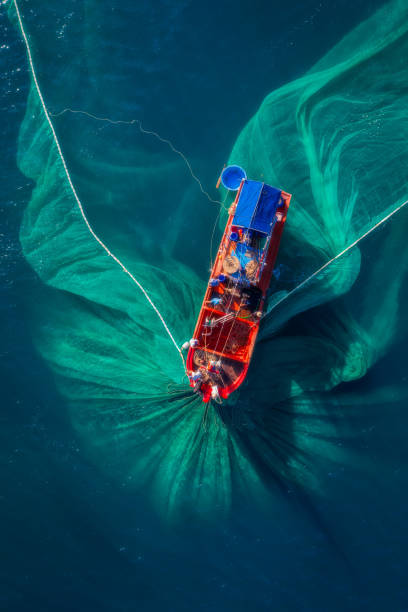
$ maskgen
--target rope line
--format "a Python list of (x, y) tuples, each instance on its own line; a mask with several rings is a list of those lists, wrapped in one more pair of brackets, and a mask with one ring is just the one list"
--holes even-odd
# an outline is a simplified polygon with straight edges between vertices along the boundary
[(46, 118), (51, 130), (68, 182), (77, 204), (82, 217), (89, 231), (92, 236), (112, 259), (114, 260), (139, 288), (159, 318), (164, 328), (182, 359), (184, 371), (186, 366), (184, 357), (169, 328), (160, 312), (142, 285), (116, 256), (114, 255), (93, 230), (86, 216), (82, 205), (74, 186), (53, 125), (46, 107), (39, 85), (34, 67), (29, 43), (23, 25), (19, 9), (16, 0), (13, 0), (22, 35), (25, 43), (28, 59), (36, 89)]
[(195, 174), (189, 161), (185, 155), (173, 145), (171, 141), (164, 138), (154, 131), (146, 130), (139, 119), (125, 120), (115, 120), (105, 117), (99, 117), (86, 111), (80, 110), (75, 110), (70, 108), (66, 108), (57, 113), (49, 113), (52, 117), (57, 117), (69, 112), (73, 114), (83, 114), (95, 120), (110, 123), (115, 125), (118, 124), (123, 124), (132, 125), (137, 124), (141, 133), (153, 136), (161, 142), (167, 144), (171, 150), (182, 158), (188, 169), (192, 177), (197, 183), (203, 195), (211, 202), (220, 205), (225, 208), (223, 201), (213, 199), (204, 188), (200, 180)]
[(333, 262), (341, 257), (381, 225), (389, 219), (401, 209), (408, 204), (408, 200), (406, 200), (367, 231), (352, 243), (334, 257), (327, 262), (293, 289), (279, 300), (280, 301), (276, 302), (265, 316), (267, 316), (278, 306), (305, 285), (316, 276), (329, 266)]

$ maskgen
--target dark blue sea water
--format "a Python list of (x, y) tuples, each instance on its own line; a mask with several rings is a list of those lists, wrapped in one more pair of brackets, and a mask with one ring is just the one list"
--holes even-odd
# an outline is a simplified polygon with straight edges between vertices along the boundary
[[(1, 515), (0, 608), (11, 612), (78, 611), (267, 611), (346, 611), (403, 612), (408, 610), (407, 563), (406, 397), (403, 392), (407, 375), (406, 341), (402, 337), (365, 376), (347, 388), (358, 397), (371, 399), (346, 413), (348, 438), (338, 437), (334, 443), (349, 450), (347, 463), (334, 472), (320, 464), (322, 496), (293, 487), (283, 480), (273, 484), (274, 502), (265, 512), (255, 509), (248, 495), (235, 500), (234, 511), (228, 518), (205, 522), (192, 515), (180, 523), (166, 523), (155, 513), (143, 492), (130, 491), (89, 458), (48, 366), (33, 344), (28, 303), (40, 281), (22, 254), (18, 229), (34, 184), (17, 169), (17, 137), (26, 108), (29, 83), (25, 50), (20, 36), (7, 19), (7, 4), (3, 1), (0, 26), (1, 114), (1, 345), (0, 511)], [(53, 3), (21, 1), (21, 9), (36, 52), (41, 58), (41, 81), (49, 108), (55, 113), (66, 107), (81, 108), (94, 87), (91, 113), (116, 119), (137, 117), (184, 152), (205, 185), (213, 185), (239, 133), (270, 91), (300, 76), (352, 29), (383, 3), (363, 0), (336, 0), (209, 2), (162, 0), (88, 3), (75, 0)], [(103, 59), (103, 78), (91, 83), (85, 67), (74, 89), (67, 85), (74, 56), (94, 66)], [(104, 49), (88, 57), (88, 50), (76, 44), (76, 32), (90, 22), (89, 40), (97, 32)], [(191, 261), (203, 279), (207, 272), (196, 252), (196, 242), (187, 240), (179, 256)], [(211, 233), (215, 210), (210, 208), (199, 220), (193, 218), (191, 232)], [(394, 393), (395, 400), (384, 405), (374, 394), (379, 382)], [(376, 247), (369, 237), (363, 252), (365, 266), (370, 266)], [(100, 154), (95, 143), (79, 142), (85, 157)], [(112, 239), (120, 244), (122, 217), (112, 229)], [(80, 167), (72, 170), (80, 182)]]

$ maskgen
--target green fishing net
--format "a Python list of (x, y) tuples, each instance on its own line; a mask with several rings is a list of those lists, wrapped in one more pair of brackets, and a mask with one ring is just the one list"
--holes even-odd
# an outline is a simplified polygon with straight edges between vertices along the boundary
[[(194, 511), (206, 516), (228, 510), (240, 490), (259, 502), (273, 494), (273, 484), (291, 481), (303, 487), (319, 487), (319, 473), (313, 462), (317, 456), (326, 465), (352, 462), (352, 453), (334, 442), (350, 436), (349, 421), (344, 415), (362, 399), (346, 392), (332, 393), (340, 384), (361, 378), (405, 329), (398, 299), (408, 260), (408, 246), (402, 221), (405, 210), (369, 243), (371, 251), (365, 255), (358, 245), (274, 309), (274, 304), (326, 262), (357, 239), (407, 198), (408, 125), (405, 119), (407, 99), (408, 8), (404, 2), (392, 2), (350, 33), (303, 77), (269, 94), (237, 139), (229, 161), (242, 165), (250, 178), (261, 179), (293, 194), (268, 308), (246, 383), (227, 405), (206, 411), (189, 390), (179, 355), (144, 295), (91, 237), (76, 204), (36, 91), (32, 85), (20, 134), (18, 160), (21, 171), (35, 182), (32, 196), (25, 211), (20, 236), (24, 255), (40, 279), (30, 306), (35, 346), (52, 369), (72, 421), (93, 461), (130, 491), (147, 491), (159, 512), (172, 515)], [(199, 222), (212, 204), (202, 196), (182, 159), (155, 138), (139, 132), (137, 125), (97, 123), (86, 115), (67, 113), (53, 118), (71, 174), (93, 229), (141, 283), (158, 306), (179, 345), (191, 336), (205, 287), (202, 270), (208, 267), (210, 232), (203, 232)], [(115, 116), (115, 93), (101, 105), (98, 87), (103, 59), (97, 32), (84, 30), (74, 61), (60, 70), (55, 88), (44, 86), (44, 99), (55, 112), (70, 106), (104, 116)], [(30, 37), (41, 84), (49, 60), (37, 32)]]

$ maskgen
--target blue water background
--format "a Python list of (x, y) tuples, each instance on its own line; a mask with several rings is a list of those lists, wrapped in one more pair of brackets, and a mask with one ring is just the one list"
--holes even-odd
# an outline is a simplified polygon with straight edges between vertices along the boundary
[[(367, 610), (401, 612), (408, 609), (406, 546), (406, 418), (403, 403), (397, 401), (389, 414), (378, 408), (359, 411), (354, 446), (373, 465), (369, 477), (361, 481), (359, 466), (348, 465), (325, 479), (326, 497), (317, 499), (296, 495), (289, 485), (276, 493), (276, 505), (267, 517), (254, 512), (250, 500), (242, 499), (242, 511), (217, 525), (204, 525), (193, 518), (184, 525), (166, 526), (153, 513), (147, 500), (127, 493), (125, 484), (113, 483), (86, 458), (49, 371), (33, 347), (25, 308), (38, 279), (22, 257), (18, 234), (22, 214), (33, 186), (16, 168), (17, 133), (24, 114), (29, 83), (24, 47), (18, 34), (9, 24), (3, 3), (0, 27), (2, 161), (1, 166), (1, 325), (1, 481), (0, 500), (2, 535), (0, 606), (9, 611), (128, 611), (132, 610), (287, 611)], [(310, 66), (381, 3), (362, 1), (246, 2), (125, 2), (100, 7), (101, 23), (111, 50), (109, 63), (104, 65), (106, 86), (92, 112), (117, 118), (140, 118), (146, 126), (169, 138), (189, 157), (204, 184), (213, 184), (240, 130), (270, 90), (303, 74)], [(47, 64), (49, 72), (41, 75), (46, 99), (55, 112), (60, 101), (53, 87), (66, 54), (79, 52), (63, 40), (75, 41), (75, 30), (68, 24), (83, 20), (81, 2), (76, 1), (30, 13), (29, 2), (20, 2), (31, 34), (36, 41), (61, 40), (61, 55)], [(356, 392), (368, 393), (375, 380), (397, 385), (406, 378), (405, 348), (401, 342), (362, 380), (355, 383)], [(202, 235), (210, 233), (215, 212), (210, 208), (200, 221)], [(81, 92), (76, 90), (63, 106), (81, 108)], [(370, 240), (363, 253), (369, 266)], [(204, 279), (207, 270), (196, 267)]]

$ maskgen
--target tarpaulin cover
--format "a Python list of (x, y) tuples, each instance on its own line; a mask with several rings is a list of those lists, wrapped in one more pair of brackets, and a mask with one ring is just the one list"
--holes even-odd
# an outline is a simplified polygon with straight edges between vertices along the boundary
[(275, 188), (257, 181), (246, 180), (243, 185), (234, 218), (234, 225), (240, 226), (267, 234), (269, 233), (272, 225), (276, 210), (280, 201), (281, 191)]

